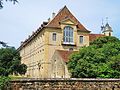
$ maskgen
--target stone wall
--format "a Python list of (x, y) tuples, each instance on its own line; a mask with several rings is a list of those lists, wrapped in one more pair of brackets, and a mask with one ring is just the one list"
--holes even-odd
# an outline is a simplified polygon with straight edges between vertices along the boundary
[(10, 85), (7, 90), (120, 90), (120, 79), (80, 79), (72, 78), (70, 79), (24, 79), (14, 80), (10, 82)]

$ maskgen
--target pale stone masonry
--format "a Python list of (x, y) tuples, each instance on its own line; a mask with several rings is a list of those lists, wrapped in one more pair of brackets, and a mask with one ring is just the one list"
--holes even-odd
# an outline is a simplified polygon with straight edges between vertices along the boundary
[[(70, 73), (68, 71), (65, 60), (66, 61), (68, 61), (68, 59), (69, 55), (65, 55), (64, 57), (64, 54), (68, 54), (72, 51), (78, 51), (80, 47), (85, 46), (89, 46), (89, 42), (92, 41), (92, 40), (105, 35), (108, 35), (108, 32), (110, 33), (112, 33), (112, 31), (110, 30), (105, 31), (105, 27), (104, 26), (104, 35), (102, 34), (90, 34), (90, 31), (85, 28), (73, 15), (68, 9), (66, 6), (62, 8), (56, 15), (54, 14), (53, 18), (47, 22), (43, 22), (43, 24), (30, 36), (23, 42), (21, 42), (21, 46), (18, 49), (20, 53), (21, 58), (21, 62), (27, 65), (27, 71), (25, 75), (25, 76), (29, 77), (44, 78), (68, 78), (70, 77)], [(105, 26), (107, 27), (109, 26), (110, 27), (109, 25)], [(107, 34), (105, 34), (106, 33), (107, 31)], [(110, 28), (106, 28), (108, 29)], [(59, 51), (60, 49), (61, 51)], [(109, 34), (110, 35), (112, 34)], [(61, 53), (62, 52), (62, 55)], [(57, 55), (59, 56), (56, 56)]]

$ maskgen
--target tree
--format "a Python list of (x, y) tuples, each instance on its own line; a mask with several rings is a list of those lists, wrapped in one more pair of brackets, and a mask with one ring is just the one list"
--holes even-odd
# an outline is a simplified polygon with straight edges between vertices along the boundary
[(0, 41), (0, 44), (4, 47), (10, 47), (7, 45), (8, 44), (2, 41)]
[(10, 78), (8, 77), (3, 76), (1, 77), (0, 75), (0, 90), (7, 90), (7, 88), (5, 87), (9, 86), (9, 84)]
[(9, 47), (7, 48), (1, 48), (0, 51), (0, 76), (7, 76), (14, 73), (15, 74), (22, 74), (20, 75), (25, 74), (27, 67), (25, 64), (21, 64), (20, 58), (21, 60), (19, 52), (14, 48), (13, 47)]
[(27, 67), (25, 64), (21, 64), (20, 59), (21, 59), (20, 56), (19, 52), (13, 47), (8, 46), (5, 42), (1, 41), (0, 40), (0, 44), (5, 48), (0, 48), (0, 90), (6, 90), (7, 86), (9, 86), (9, 82), (11, 78), (9, 77), (8, 76), (8, 75), (13, 74), (13, 73), (17, 75), (18, 74), (22, 75), (26, 73)]
[(3, 8), (3, 2), (6, 1), (7, 2), (8, 1), (13, 2), (13, 4), (17, 3), (19, 1), (17, 0), (0, 0), (0, 9)]
[(110, 37), (106, 36), (107, 37), (102, 37), (95, 40), (96, 41), (91, 42), (91, 45), (87, 47), (84, 47), (80, 48), (79, 52), (76, 54), (71, 55), (70, 57), (70, 61), (68, 63), (68, 68), (72, 75), (71, 77), (80, 78), (120, 78), (120, 40), (114, 37)]
[(120, 40), (118, 38), (111, 36), (112, 37), (107, 36), (106, 37), (102, 37), (93, 41), (94, 42), (90, 42), (90, 45), (97, 45), (98, 47), (102, 47), (104, 44), (109, 43), (120, 42)]

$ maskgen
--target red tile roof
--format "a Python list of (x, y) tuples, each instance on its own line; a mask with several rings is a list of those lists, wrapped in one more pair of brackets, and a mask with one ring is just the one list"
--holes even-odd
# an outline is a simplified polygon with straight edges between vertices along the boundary
[(73, 53), (78, 52), (76, 51), (70, 51), (60, 50), (56, 50), (60, 56), (63, 60), (64, 62), (68, 62), (69, 60), (69, 56)]
[(106, 36), (102, 34), (89, 34), (89, 42), (93, 41), (98, 38), (101, 37)]
[(49, 24), (45, 27), (61, 28), (60, 27), (60, 22), (64, 20), (68, 19), (72, 20), (75, 24), (76, 26), (77, 24), (77, 29), (81, 31), (91, 32), (85, 28), (72, 14), (68, 9), (65, 5), (65, 7), (61, 9), (58, 13), (53, 19), (50, 23), (47, 23)]

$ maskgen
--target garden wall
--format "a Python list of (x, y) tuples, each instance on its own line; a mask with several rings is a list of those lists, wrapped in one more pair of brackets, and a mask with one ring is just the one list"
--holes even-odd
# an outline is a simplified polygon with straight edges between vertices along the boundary
[(120, 90), (120, 79), (88, 79), (84, 78), (86, 79), (81, 78), (77, 79), (78, 78), (62, 79), (36, 79), (28, 78), (30, 79), (26, 79), (12, 80), (10, 83), (10, 85), (7, 90)]

